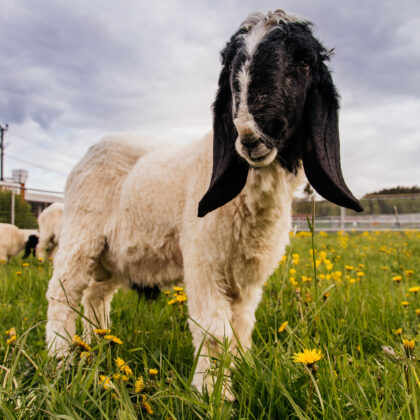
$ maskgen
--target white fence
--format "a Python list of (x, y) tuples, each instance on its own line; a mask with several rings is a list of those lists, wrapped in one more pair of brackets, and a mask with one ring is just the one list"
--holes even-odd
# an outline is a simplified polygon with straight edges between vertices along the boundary
[[(353, 215), (349, 216), (345, 215), (340, 217), (316, 217), (315, 222), (315, 228), (319, 231), (367, 231), (390, 230), (400, 231), (407, 230), (420, 230), (420, 213), (413, 214), (393, 215), (383, 215), (379, 214), (373, 215)], [(306, 217), (298, 216), (294, 216), (292, 224), (293, 228), (296, 226), (297, 231), (309, 231)]]

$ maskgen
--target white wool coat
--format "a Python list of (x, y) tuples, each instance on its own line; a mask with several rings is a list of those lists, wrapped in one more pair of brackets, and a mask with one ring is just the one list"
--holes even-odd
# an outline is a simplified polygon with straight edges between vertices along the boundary
[(38, 218), (39, 234), (39, 242), (36, 249), (36, 255), (39, 257), (45, 257), (48, 252), (48, 256), (53, 256), (57, 246), (58, 246), (62, 222), (62, 217), (64, 209), (64, 205), (61, 203), (55, 202), (42, 211)]
[[(47, 296), (49, 300), (47, 339), (51, 351), (60, 354), (65, 353), (66, 342), (56, 334), (73, 336), (75, 313), (68, 306), (75, 306), (82, 299), (87, 316), (98, 321), (104, 326), (109, 323), (109, 307), (113, 292), (121, 285), (137, 284), (167, 286), (182, 279), (185, 283), (194, 344), (197, 350), (206, 333), (218, 339), (228, 338), (235, 342), (232, 328), (243, 346), (250, 347), (254, 319), (254, 313), (261, 297), (262, 284), (277, 266), (288, 242), (291, 219), (291, 205), (294, 192), (303, 180), (302, 171), (295, 175), (286, 171), (276, 162), (264, 168), (250, 170), (245, 187), (235, 199), (201, 218), (197, 217), (198, 203), (208, 187), (212, 166), (212, 133), (197, 141), (177, 146), (150, 146), (150, 142), (119, 136), (109, 137), (92, 147), (73, 170), (68, 178), (65, 195), (65, 211), (53, 276), (50, 282)], [(201, 357), (194, 378), (194, 384), (201, 388), (208, 363), (208, 357)], [(209, 339), (209, 352), (215, 345), (215, 340)]]
[(18, 229), (15, 225), (4, 223), (0, 223), (0, 261), (7, 262), (9, 258), (10, 258), (20, 253), (25, 247), (26, 242), (28, 238), (31, 234), (35, 234), (39, 233), (35, 230), (29, 229)]

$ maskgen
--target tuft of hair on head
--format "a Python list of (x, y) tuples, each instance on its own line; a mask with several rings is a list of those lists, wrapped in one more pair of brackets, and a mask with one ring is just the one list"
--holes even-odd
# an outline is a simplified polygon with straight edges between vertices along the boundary
[(293, 23), (300, 22), (304, 23), (309, 24), (310, 22), (296, 15), (286, 13), (283, 9), (278, 9), (274, 11), (269, 11), (265, 14), (260, 12), (256, 12), (251, 14), (241, 23), (240, 28), (246, 29), (248, 31), (255, 27), (255, 26), (259, 24), (263, 24), (267, 28), (271, 28), (277, 26), (280, 22)]

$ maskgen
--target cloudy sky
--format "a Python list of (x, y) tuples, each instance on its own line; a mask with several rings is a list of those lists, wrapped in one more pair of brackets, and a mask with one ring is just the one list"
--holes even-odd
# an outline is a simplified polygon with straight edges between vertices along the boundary
[(308, 19), (314, 23), (317, 37), (329, 48), (335, 47), (336, 52), (331, 64), (334, 79), (342, 98), (340, 119), (342, 162), (345, 178), (356, 196), (385, 187), (420, 184), (420, 2), (416, 0), (349, 0), (345, 2), (330, 0), (275, 1), (269, 0), (197, 0), (193, 1), (97, 0), (2, 0), (0, 19), (0, 123), (9, 125), (6, 141), (5, 175), (10, 176), (12, 167), (29, 169), (28, 186), (58, 191), (63, 190), (67, 174), (88, 148), (102, 136), (110, 133), (135, 132), (180, 142), (191, 140), (211, 130), (211, 104), (214, 98), (220, 66), (219, 53), (230, 36), (249, 13), (280, 8)]

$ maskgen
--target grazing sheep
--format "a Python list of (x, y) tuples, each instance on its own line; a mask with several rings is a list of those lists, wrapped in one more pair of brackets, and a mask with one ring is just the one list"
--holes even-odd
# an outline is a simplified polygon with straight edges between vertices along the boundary
[(18, 254), (25, 249), (25, 252), (23, 258), (27, 258), (31, 253), (35, 256), (35, 249), (38, 242), (38, 231), (31, 229), (20, 229), (11, 224), (4, 223), (0, 223), (0, 261), (7, 262), (8, 259)]
[(108, 326), (111, 297), (120, 285), (166, 286), (183, 278), (187, 292), (190, 324), (195, 350), (205, 340), (193, 381), (199, 390), (204, 386), (211, 390), (213, 378), (205, 373), (209, 365), (209, 356), (218, 352), (218, 340), (229, 339), (233, 350), (238, 339), (244, 347), (250, 347), (256, 309), (261, 297), (263, 283), (276, 267), (288, 241), (291, 224), (291, 206), (294, 192), (304, 179), (303, 170), (314, 188), (329, 201), (360, 211), (361, 207), (345, 184), (340, 167), (337, 94), (327, 67), (328, 53), (312, 35), (310, 24), (281, 11), (251, 15), (233, 36), (222, 53), (222, 65), (217, 96), (214, 105), (214, 132), (195, 142), (171, 147), (149, 147), (144, 140), (117, 136), (108, 138), (93, 146), (71, 172), (66, 185), (65, 198), (66, 209), (54, 271), (47, 294), (49, 303), (46, 335), (50, 353), (62, 356), (66, 354), (68, 344), (64, 336), (74, 334), (76, 313), (73, 309), (81, 299), (87, 317), (102, 327)]
[(37, 257), (53, 257), (59, 242), (59, 236), (61, 228), (64, 205), (57, 202), (52, 204), (42, 211), (38, 218), (39, 232), (40, 230), (39, 241), (36, 251)]

